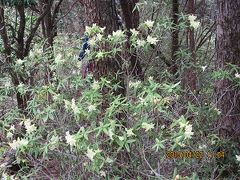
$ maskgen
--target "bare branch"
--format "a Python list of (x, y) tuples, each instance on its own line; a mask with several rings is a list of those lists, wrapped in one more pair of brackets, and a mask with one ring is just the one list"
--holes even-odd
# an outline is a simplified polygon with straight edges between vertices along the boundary
[(35, 24), (35, 25), (31, 31), (29, 37), (27, 39), (25, 44), (26, 44), (25, 50), (24, 52), (24, 56), (27, 56), (29, 52), (31, 43), (38, 28), (43, 18), (44, 18), (48, 11), (50, 11), (51, 7), (50, 5), (47, 5), (47, 7), (43, 13), (39, 16)]
[(62, 16), (55, 21), (54, 26), (56, 26), (56, 25), (60, 20), (68, 15), (71, 11), (76, 3), (80, 1), (78, 0), (76, 0), (71, 6), (67, 12)]
[(53, 13), (52, 17), (52, 21), (53, 23), (59, 11), (61, 3), (64, 1), (62, 0), (60, 0), (55, 7)]

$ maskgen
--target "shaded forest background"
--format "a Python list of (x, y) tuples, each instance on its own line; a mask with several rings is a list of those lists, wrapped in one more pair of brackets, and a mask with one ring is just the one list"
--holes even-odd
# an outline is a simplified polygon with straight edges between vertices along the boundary
[[(3, 179), (175, 179), (238, 179), (240, 175), (239, 167), (240, 157), (240, 90), (240, 1), (232, 0), (72, 0), (0, 0), (0, 7), (0, 72), (0, 174)], [(79, 52), (83, 52), (84, 56), (79, 56)]]

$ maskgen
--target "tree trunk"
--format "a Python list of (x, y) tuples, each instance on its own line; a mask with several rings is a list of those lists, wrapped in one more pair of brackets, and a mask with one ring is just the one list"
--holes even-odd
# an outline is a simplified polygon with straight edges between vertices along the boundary
[[(11, 46), (9, 40), (9, 39), (6, 28), (5, 19), (4, 7), (0, 7), (0, 30), (1, 28), (0, 34), (3, 41), (4, 49), (4, 53), (6, 61), (5, 63), (11, 66), (13, 63), (11, 56), (12, 50), (11, 51)], [(24, 7), (20, 5), (20, 7), (17, 7), (18, 11), (20, 15), (20, 26), (18, 31), (17, 46), (17, 50), (16, 52), (17, 58), (23, 59), (24, 47), (23, 41), (25, 25), (25, 16), (23, 8)], [(18, 92), (16, 92), (16, 96), (17, 100), (18, 108), (22, 113), (25, 113), (26, 112), (27, 104), (29, 97), (28, 95), (22, 95)], [(12, 68), (10, 68), (9, 73), (11, 77), (13, 83), (16, 88), (20, 83), (22, 80), (22, 82), (26, 81), (22, 78), (21, 74), (17, 74)]]
[[(17, 13), (19, 14), (17, 14), (19, 18), (16, 18), (16, 20), (19, 25), (17, 30), (13, 33), (15, 37), (11, 37), (8, 33), (6, 27), (7, 22), (4, 22), (9, 20), (10, 19), (5, 17), (4, 10), (5, 6), (3, 5), (0, 6), (0, 34), (3, 42), (4, 48), (5, 63), (10, 67), (9, 71), (12, 81), (15, 87), (16, 87), (21, 83), (25, 84), (23, 85), (28, 85), (28, 80), (30, 79), (28, 76), (24, 78), (24, 76), (22, 73), (18, 73), (12, 68), (11, 67), (15, 62), (13, 61), (15, 60), (12, 56), (12, 54), (16, 54), (16, 58), (19, 59), (23, 59), (28, 56), (29, 52), (31, 48), (31, 44), (37, 30), (41, 21), (50, 9), (48, 7), (43, 13), (39, 15), (34, 26), (31, 27), (29, 35), (27, 37), (26, 28), (26, 16), (25, 11), (27, 7), (24, 5), (24, 1), (22, 0), (15, 6)], [(22, 95), (18, 92), (16, 92), (16, 96), (19, 110), (24, 113), (26, 114), (27, 103), (30, 98), (29, 94)], [(9, 39), (14, 39), (15, 43), (10, 42)]]
[[(186, 90), (191, 91), (188, 93), (195, 93), (195, 92), (197, 89), (197, 75), (195, 67), (193, 66), (196, 62), (195, 42), (194, 37), (194, 29), (189, 27), (187, 31), (187, 46), (191, 54), (191, 58), (189, 63), (184, 72), (183, 84)], [(194, 15), (195, 13), (195, 0), (188, 0), (187, 9), (187, 13), (190, 15)], [(191, 96), (191, 94), (189, 99), (192, 100)]]
[[(51, 71), (49, 66), (51, 65), (54, 57), (53, 50), (53, 44), (54, 38), (56, 34), (56, 30), (53, 17), (53, 13), (52, 10), (51, 10), (47, 12), (45, 16), (42, 20), (42, 30), (43, 36), (46, 41), (43, 47), (43, 51), (48, 57), (48, 61), (45, 65), (45, 75), (44, 79), (45, 85), (47, 85), (51, 83), (52, 75), (53, 77), (53, 72)], [(53, 5), (53, 1), (45, 0), (43, 0), (41, 3), (43, 8), (42, 11), (43, 12), (48, 8), (53, 9), (51, 8)]]
[(172, 48), (171, 57), (172, 61), (170, 69), (170, 71), (172, 74), (176, 74), (178, 69), (177, 64), (177, 53), (179, 49), (179, 33), (178, 24), (179, 24), (178, 20), (179, 8), (179, 4), (178, 0), (172, 0), (172, 20), (173, 24), (172, 29)]
[[(86, 17), (85, 16), (86, 24), (90, 26), (94, 23), (101, 27), (106, 27), (105, 32), (107, 34), (112, 34), (112, 32), (117, 30), (118, 28), (116, 11), (113, 0), (84, 0), (82, 1), (84, 6)], [(114, 73), (115, 74), (122, 71), (122, 67), (118, 65), (114, 58), (105, 58), (105, 59), (94, 62), (93, 61), (94, 65), (93, 75), (96, 79), (100, 79), (100, 77), (108, 76), (109, 77), (114, 77)], [(117, 90), (118, 92), (116, 93), (120, 94), (125, 95), (124, 78), (122, 74), (121, 74), (117, 76), (117, 81), (120, 82), (121, 89)], [(110, 47), (106, 47), (107, 50)]]
[[(216, 48), (217, 52), (216, 69), (219, 70), (225, 70), (229, 72), (230, 70), (229, 66), (226, 64), (230, 63), (240, 67), (240, 59), (239, 61), (240, 53), (240, 1), (232, 0), (218, 0), (217, 3), (218, 7), (217, 28), (217, 35)], [(228, 79), (221, 79), (216, 84), (217, 106), (221, 113), (221, 117), (218, 124), (221, 124), (221, 129), (220, 133), (225, 136), (235, 138), (240, 137), (240, 87), (234, 87), (234, 84)], [(240, 72), (234, 72), (233, 75), (235, 74)]]
[[(120, 3), (122, 11), (123, 17), (127, 31), (128, 38), (129, 40), (131, 35), (129, 30), (134, 28), (137, 29), (139, 25), (140, 18), (139, 13), (137, 9), (134, 10), (135, 7), (139, 0), (120, 0)], [(136, 52), (132, 52), (132, 54), (128, 53), (126, 55), (125, 59), (130, 59), (130, 63), (131, 65), (129, 71), (134, 76), (142, 80), (144, 80), (144, 75), (143, 73), (141, 64), (137, 56)], [(128, 52), (130, 48), (130, 43), (128, 40), (126, 49), (127, 48), (126, 52)]]

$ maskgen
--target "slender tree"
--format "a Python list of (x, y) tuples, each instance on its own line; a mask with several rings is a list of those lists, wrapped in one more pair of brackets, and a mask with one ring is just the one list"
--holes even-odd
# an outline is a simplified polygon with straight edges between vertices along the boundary
[(171, 57), (172, 61), (171, 65), (170, 70), (174, 75), (177, 71), (177, 53), (179, 49), (179, 31), (178, 27), (179, 21), (178, 23), (179, 16), (178, 18), (179, 10), (179, 1), (177, 0), (172, 0), (172, 20), (173, 24), (172, 29), (172, 46)]
[[(196, 64), (196, 59), (195, 44), (194, 33), (194, 29), (190, 27), (187, 30), (187, 46), (190, 52), (191, 56), (189, 64), (187, 68), (185, 68), (183, 80), (184, 87), (189, 90), (193, 93), (197, 90), (197, 78), (196, 69), (194, 68), (194, 64)], [(195, 0), (188, 0), (187, 3), (187, 14), (192, 15), (196, 14), (195, 13)]]
[[(135, 7), (139, 0), (120, 0), (120, 3), (122, 11), (125, 27), (127, 29), (127, 33), (129, 40), (131, 35), (130, 33), (130, 29), (136, 29), (138, 28), (140, 19), (139, 12)], [(129, 70), (130, 72), (130, 74), (132, 74), (136, 77), (142, 80), (144, 79), (144, 76), (142, 71), (142, 67), (140, 61), (138, 60), (136, 52), (132, 52), (132, 54), (126, 54), (125, 60), (126, 59), (130, 59), (130, 63), (131, 65)], [(130, 44), (128, 40), (127, 45), (127, 49), (130, 49)]]
[[(240, 67), (240, 59), (239, 61), (240, 53), (240, 1), (232, 0), (218, 0), (217, 3), (218, 8), (217, 25), (217, 33), (216, 48), (217, 52), (216, 69), (229, 71), (228, 65), (229, 63)], [(222, 125), (220, 133), (229, 137), (235, 138), (240, 137), (240, 91), (239, 87), (234, 86), (233, 82), (226, 78), (219, 80), (216, 84), (217, 106), (221, 113), (221, 117), (218, 124)], [(233, 73), (239, 73), (238, 71)]]
[(40, 10), (42, 12), (46, 10), (46, 8), (50, 7), (50, 8), (49, 12), (48, 10), (45, 16), (42, 20), (41, 24), (42, 28), (42, 33), (45, 40), (45, 45), (44, 43), (43, 51), (48, 54), (48, 62), (45, 66), (45, 78), (44, 78), (46, 86), (48, 84), (49, 84), (53, 75), (53, 73), (50, 69), (49, 66), (52, 62), (54, 57), (53, 50), (54, 37), (57, 36), (57, 16), (59, 12), (60, 7), (63, 1), (63, 0), (57, 1), (59, 2), (54, 2), (54, 0), (41, 0), (40, 3), (42, 7)]
[[(26, 24), (27, 23), (26, 18), (26, 8), (34, 9), (35, 3), (31, 4), (32, 2), (28, 4), (25, 3), (24, 0), (20, 0), (15, 2), (9, 3), (9, 1), (0, 1), (0, 34), (3, 42), (4, 50), (5, 62), (9, 67), (9, 73), (11, 77), (13, 83), (15, 87), (19, 86), (21, 84), (26, 84), (30, 81), (30, 77), (28, 75), (17, 72), (12, 67), (16, 62), (14, 60), (19, 59), (23, 60), (28, 55), (31, 48), (32, 41), (37, 31), (42, 20), (50, 9), (48, 5), (43, 13), (39, 13), (37, 19), (33, 25), (32, 25), (29, 33), (27, 33)], [(17, 99), (18, 107), (24, 113), (27, 106), (27, 102), (30, 98), (29, 94), (22, 95), (17, 90), (16, 95)], [(7, 21), (9, 19), (5, 17), (6, 6), (11, 6), (11, 8), (16, 10), (16, 20), (15, 24), (18, 24), (18, 26), (14, 27)], [(7, 25), (11, 27), (13, 33), (8, 32), (6, 27)], [(14, 53), (15, 59), (13, 56)]]

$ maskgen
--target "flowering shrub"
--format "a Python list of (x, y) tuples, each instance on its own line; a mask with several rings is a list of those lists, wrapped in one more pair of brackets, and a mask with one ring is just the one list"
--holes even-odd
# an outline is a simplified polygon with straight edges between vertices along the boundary
[[(4, 143), (0, 151), (2, 155), (12, 148), (14, 159), (12, 164), (18, 164), (19, 169), (13, 178), (37, 178), (46, 177), (51, 179), (59, 177), (66, 179), (70, 177), (73, 179), (78, 178), (85, 179), (91, 177), (96, 178), (117, 179), (124, 178), (129, 179), (133, 178), (140, 179), (155, 177), (162, 179), (181, 176), (177, 173), (186, 171), (186, 179), (198, 179), (196, 172), (200, 173), (204, 177), (210, 177), (217, 163), (205, 156), (201, 159), (195, 158), (170, 159), (167, 155), (167, 151), (197, 151), (202, 150), (205, 154), (209, 151), (214, 151), (214, 147), (221, 144), (220, 139), (211, 131), (212, 123), (219, 114), (219, 110), (215, 108), (213, 104), (201, 105), (194, 105), (184, 99), (180, 82), (170, 82), (166, 80), (159, 83), (151, 76), (145, 81), (134, 80), (131, 76), (127, 82), (127, 96), (123, 97), (114, 93), (116, 85), (110, 79), (102, 78), (97, 81), (89, 74), (84, 80), (80, 74), (81, 64), (73, 54), (77, 54), (72, 46), (67, 46), (64, 38), (55, 39), (54, 53), (56, 57), (49, 68), (55, 73), (50, 84), (45, 86), (40, 73), (48, 58), (39, 50), (41, 44), (37, 44), (25, 60), (17, 60), (15, 65), (17, 69), (23, 73), (29, 73), (33, 66), (39, 73), (39, 80), (35, 81), (34, 86), (26, 84), (20, 84), (17, 88), (9, 84), (1, 88), (1, 103), (13, 92), (18, 91), (23, 95), (27, 93), (32, 96), (28, 104), (28, 115), (23, 115), (17, 110), (16, 105), (11, 106), (4, 115), (0, 128), (4, 137)], [(122, 56), (127, 38), (125, 31), (119, 30), (106, 37), (102, 28), (93, 23), (93, 27), (86, 27), (86, 33), (90, 38), (89, 42), (91, 46), (87, 53), (87, 59), (97, 61), (106, 57), (113, 57), (117, 54)], [(131, 48), (141, 53), (147, 53), (152, 45), (157, 45), (160, 39), (155, 32), (153, 21), (147, 20), (137, 29), (130, 29), (131, 35), (130, 42)], [(187, 17), (191, 27), (196, 28), (200, 25), (195, 16), (191, 15)], [(1, 165), (3, 178), (7, 177), (8, 164), (3, 157)], [(199, 167), (206, 165), (207, 162), (209, 167), (199, 172)], [(104, 44), (111, 45), (112, 49), (104, 49)], [(56, 167), (48, 166), (52, 160)], [(103, 94), (103, 88), (108, 88), (108, 92)], [(148, 29), (152, 29), (152, 33), (147, 34)], [(236, 160), (239, 161), (239, 155), (236, 154)], [(102, 107), (107, 102), (107, 107)]]

